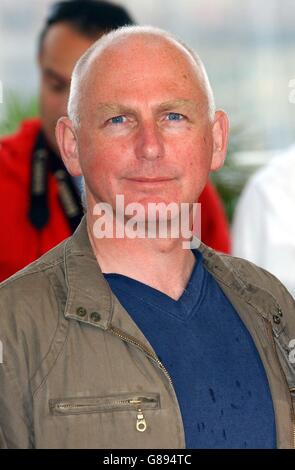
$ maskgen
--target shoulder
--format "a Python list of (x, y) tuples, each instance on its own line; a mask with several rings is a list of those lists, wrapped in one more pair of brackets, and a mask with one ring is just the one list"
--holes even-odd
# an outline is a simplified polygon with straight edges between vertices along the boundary
[(0, 301), (5, 296), (6, 292), (10, 293), (15, 292), (22, 292), (22, 296), (27, 294), (33, 300), (36, 296), (36, 290), (44, 287), (44, 284), (48, 285), (51, 274), (60, 269), (62, 269), (64, 249), (67, 239), (66, 239), (47, 252), (42, 256), (4, 281), (0, 283)]
[(59, 322), (63, 304), (66, 300), (66, 291), (64, 278), (63, 255), (64, 241), (59, 245), (28, 266), (15, 274), (0, 284), (0, 338), (3, 344), (3, 348), (13, 350), (15, 355), (25, 351), (30, 351), (29, 357), (35, 365), (32, 369), (37, 367), (38, 360), (46, 354), (54, 337)]
[(221, 287), (230, 301), (234, 303), (236, 307), (242, 315), (248, 316), (249, 306), (255, 309), (260, 316), (269, 322), (276, 338), (283, 332), (282, 340), (287, 349), (289, 343), (295, 336), (295, 302), (293, 297), (283, 284), (272, 274), (266, 270), (261, 268), (253, 263), (241, 258), (218, 253), (202, 244), (200, 247), (206, 267)]
[[(251, 262), (241, 258), (223, 255), (221, 255), (222, 260), (232, 270), (234, 279), (239, 286), (241, 298), (242, 296), (246, 303), (250, 304), (256, 308), (265, 317), (272, 323), (273, 332), (277, 326), (273, 322), (279, 320), (279, 332), (283, 331), (286, 342), (285, 346), (288, 347), (289, 341), (295, 338), (295, 301), (293, 297), (287, 289), (275, 275)], [(278, 331), (274, 335), (278, 335)]]
[(251, 262), (242, 258), (217, 252), (202, 244), (199, 250), (202, 252), (205, 263), (215, 276), (220, 278), (221, 281), (226, 282), (228, 279), (228, 285), (232, 285), (235, 289), (237, 285), (251, 297), (251, 292), (261, 291), (260, 299), (262, 303), (270, 298), (275, 299), (277, 303), (287, 308), (293, 316), (295, 321), (295, 300), (286, 288), (273, 274)]

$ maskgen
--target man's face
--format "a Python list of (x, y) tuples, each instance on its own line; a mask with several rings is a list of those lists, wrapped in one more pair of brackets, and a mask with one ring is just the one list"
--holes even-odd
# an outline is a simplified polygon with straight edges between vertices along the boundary
[[(212, 163), (213, 134), (211, 121), (209, 122), (205, 96), (190, 59), (178, 49), (165, 41), (152, 38), (139, 37), (128, 39), (125, 43), (109, 47), (90, 68), (84, 77), (80, 111), (81, 125), (76, 129), (80, 167), (85, 179), (89, 206), (101, 201), (109, 203), (115, 208), (115, 195), (124, 194), (125, 204), (139, 201), (145, 208), (148, 203), (195, 202), (205, 186)], [(69, 171), (74, 172), (70, 166)]]
[(56, 123), (59, 117), (66, 114), (67, 102), (69, 94), (71, 75), (75, 64), (80, 57), (93, 42), (93, 41), (74, 31), (70, 26), (65, 23), (59, 23), (50, 28), (45, 37), (42, 50), (39, 59), (39, 63), (41, 75), (40, 92), (40, 108), (42, 125), (48, 141), (53, 149), (58, 150), (55, 137), (55, 129)]

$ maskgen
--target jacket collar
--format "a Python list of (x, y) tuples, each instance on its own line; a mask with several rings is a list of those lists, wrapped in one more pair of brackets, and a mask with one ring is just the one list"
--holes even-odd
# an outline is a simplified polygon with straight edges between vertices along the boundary
[[(278, 337), (286, 327), (285, 319), (281, 308), (273, 294), (268, 290), (257, 285), (261, 274), (261, 269), (247, 261), (227, 255), (221, 254), (201, 243), (199, 249), (202, 253), (205, 265), (220, 285), (225, 287), (230, 301), (231, 293), (237, 296), (243, 301), (255, 309), (257, 313), (271, 324), (274, 335)], [(245, 266), (252, 267), (243, 273)]]
[[(64, 316), (88, 323), (106, 330), (111, 324), (114, 313), (114, 296), (102, 273), (91, 246), (87, 230), (86, 217), (84, 216), (80, 224), (72, 236), (67, 241), (65, 245), (64, 256), (65, 276), (68, 289), (65, 312)], [(250, 279), (248, 274), (242, 275), (241, 268), (237, 269), (238, 261), (234, 264), (230, 256), (220, 254), (200, 242), (198, 250), (202, 253), (205, 266), (221, 286), (225, 287), (230, 301), (231, 294), (237, 296), (255, 309), (258, 314), (271, 323), (274, 334), (278, 337), (285, 327), (285, 322), (280, 306), (271, 292), (254, 284), (255, 279)], [(245, 263), (242, 259), (239, 263)]]
[(64, 254), (65, 277), (68, 290), (65, 311), (65, 316), (71, 318), (97, 326), (107, 330), (112, 318), (113, 308), (112, 293), (108, 284), (105, 280), (101, 270), (93, 252), (88, 235), (85, 215), (80, 224), (74, 233), (67, 241), (65, 245)]

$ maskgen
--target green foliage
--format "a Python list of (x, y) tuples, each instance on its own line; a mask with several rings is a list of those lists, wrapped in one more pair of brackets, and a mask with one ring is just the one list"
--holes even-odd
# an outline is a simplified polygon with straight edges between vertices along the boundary
[(241, 177), (241, 170), (236, 168), (232, 163), (226, 163), (220, 173), (215, 173), (211, 175), (211, 179), (213, 182), (223, 202), (228, 219), (231, 224), (232, 220), (236, 204), (245, 183), (245, 179)]
[(5, 115), (0, 124), (0, 136), (6, 135), (11, 133), (15, 131), (18, 127), (21, 121), (27, 118), (38, 116), (38, 97), (32, 97), (25, 100), (20, 97), (17, 93), (11, 93), (6, 96), (5, 107)]
[(241, 166), (235, 159), (235, 154), (244, 149), (251, 150), (251, 148), (257, 149), (260, 145), (260, 137), (259, 135), (249, 131), (245, 126), (231, 126), (227, 156), (224, 165), (221, 170), (211, 174), (211, 178), (223, 202), (229, 222), (232, 222), (235, 207), (241, 193), (248, 179), (257, 168), (250, 165), (245, 165)]

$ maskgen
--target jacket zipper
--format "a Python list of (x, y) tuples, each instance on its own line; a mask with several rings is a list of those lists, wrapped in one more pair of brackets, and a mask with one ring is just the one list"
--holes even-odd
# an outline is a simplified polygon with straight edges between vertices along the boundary
[[(273, 335), (273, 331), (271, 323), (269, 320), (264, 320), (267, 322), (268, 326), (271, 330), (271, 335), (273, 347), (275, 354), (276, 355), (278, 364), (286, 385), (290, 393), (294, 390), (293, 389), (289, 389), (289, 385), (286, 378), (278, 356), (275, 341)], [(292, 400), (292, 396), (291, 398), (291, 407), (290, 409), (291, 413), (291, 417), (293, 434), (292, 445), (293, 449), (295, 449), (295, 415)]]
[[(136, 405), (137, 416), (136, 419), (136, 427), (137, 431), (142, 432), (146, 431), (147, 425), (146, 420), (142, 410), (142, 406), (146, 400), (150, 403), (151, 399), (137, 398), (129, 399), (115, 400), (111, 402), (101, 405), (103, 410), (114, 407), (114, 405)], [(66, 411), (69, 409), (83, 409), (83, 407), (96, 406), (95, 403), (93, 405), (78, 403), (74, 404), (70, 403), (61, 402), (55, 404), (54, 407), (55, 408), (62, 411)]]
[[(162, 363), (152, 351), (144, 345), (136, 340), (132, 337), (123, 333), (123, 332), (116, 328), (111, 325), (110, 331), (118, 337), (125, 341), (134, 345), (137, 347), (155, 362), (159, 366), (166, 376), (174, 392), (174, 389), (171, 377), (164, 365)], [(145, 418), (140, 407), (136, 410), (138, 411), (137, 418), (136, 429), (140, 432), (144, 432), (147, 426)]]
[(172, 387), (173, 387), (171, 376), (169, 374), (167, 370), (160, 360), (158, 359), (156, 355), (154, 355), (152, 351), (144, 345), (136, 340), (132, 337), (128, 335), (125, 334), (118, 329), (112, 326), (111, 325), (110, 330), (110, 331), (117, 336), (125, 341), (135, 345), (136, 346), (152, 359), (163, 371), (168, 379)]

